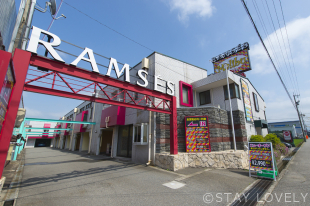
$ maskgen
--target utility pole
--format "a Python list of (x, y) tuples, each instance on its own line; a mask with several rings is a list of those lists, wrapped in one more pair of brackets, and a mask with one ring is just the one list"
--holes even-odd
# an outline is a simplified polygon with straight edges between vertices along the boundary
[(301, 127), (304, 140), (306, 143), (305, 133), (304, 135), (304, 130), (301, 118), (298, 108), (299, 102), (298, 100), (297, 102), (295, 97), (300, 95), (293, 95), (294, 97), (294, 99), (297, 111), (299, 119), (299, 120)]
[(306, 135), (308, 135), (307, 132), (308, 132), (307, 127), (306, 123), (305, 125), (304, 116), (306, 115), (301, 113), (301, 115), (303, 123), (306, 133)]

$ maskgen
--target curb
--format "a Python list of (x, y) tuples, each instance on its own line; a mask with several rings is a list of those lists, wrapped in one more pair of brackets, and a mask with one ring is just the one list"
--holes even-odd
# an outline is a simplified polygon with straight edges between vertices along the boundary
[[(238, 194), (244, 194), (254, 185), (259, 181), (262, 179), (256, 179), (254, 182), (249, 185), (240, 193)], [(235, 201), (235, 199), (234, 199), (229, 203), (226, 205), (228, 206), (232, 205)]]
[(298, 149), (298, 150), (282, 171), (278, 178), (277, 177), (277, 181), (273, 181), (273, 182), (267, 191), (265, 191), (263, 195), (261, 197), (257, 202), (257, 205), (255, 206), (263, 206), (268, 198), (275, 188), (280, 181), (286, 173), (289, 167), (295, 158), (297, 153), (299, 152), (302, 146), (303, 146), (305, 142), (300, 146), (300, 149)]
[[(3, 202), (0, 202), (0, 206), (1, 206), (2, 203), (4, 205), (5, 202), (8, 201), (14, 200), (14, 202), (13, 206), (17, 205), (16, 204), (16, 200), (18, 196), (20, 185), (22, 181), (23, 172), (24, 168), (25, 160), (24, 156), (23, 156), (21, 160), (17, 170), (16, 171), (15, 175), (11, 183), (10, 184), (9, 188), (6, 194), (3, 199)], [(26, 154), (22, 154), (24, 155)]]

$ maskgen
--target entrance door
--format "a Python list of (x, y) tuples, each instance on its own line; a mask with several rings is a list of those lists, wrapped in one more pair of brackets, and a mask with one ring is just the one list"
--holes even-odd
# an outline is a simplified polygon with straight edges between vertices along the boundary
[(100, 145), (100, 154), (104, 154), (109, 155), (111, 154), (112, 138), (113, 134), (113, 129), (111, 128), (107, 129), (102, 130), (102, 133)]
[(75, 151), (79, 151), (80, 145), (81, 136), (79, 133), (76, 138)]
[(127, 157), (131, 158), (132, 150), (132, 139), (133, 129), (133, 125), (129, 125), (127, 126), (121, 126), (119, 127), (118, 140), (117, 152), (117, 156), (123, 157)]
[(66, 136), (64, 136), (63, 141), (63, 145), (62, 149), (65, 149), (66, 141)]

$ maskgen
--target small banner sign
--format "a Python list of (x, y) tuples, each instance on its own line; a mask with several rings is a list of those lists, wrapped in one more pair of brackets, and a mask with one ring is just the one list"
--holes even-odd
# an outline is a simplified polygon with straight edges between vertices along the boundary
[(283, 133), (283, 137), (285, 141), (287, 141), (291, 142), (292, 141), (291, 132), (288, 130), (284, 130)]
[(251, 105), (251, 101), (250, 97), (249, 88), (247, 82), (245, 82), (241, 77), (241, 84), (243, 99), (244, 103), (245, 117), (247, 122), (252, 122), (252, 123), (254, 122), (253, 117), (252, 109)]
[[(273, 154), (272, 142), (250, 142), (248, 143), (249, 153), (249, 175), (251, 178), (251, 169), (253, 169), (257, 172), (258, 176), (263, 177), (269, 178), (269, 175), (273, 179), (277, 178), (276, 177), (274, 161), (275, 161)], [(274, 173), (274, 175), (271, 174)]]
[(208, 116), (186, 116), (185, 119), (185, 123), (186, 143), (186, 152), (209, 152), (211, 151), (210, 140), (209, 131)]

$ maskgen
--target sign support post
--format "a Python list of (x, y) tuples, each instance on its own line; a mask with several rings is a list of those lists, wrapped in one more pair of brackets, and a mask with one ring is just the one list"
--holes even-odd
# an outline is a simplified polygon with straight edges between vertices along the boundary
[[(276, 162), (274, 157), (272, 143), (270, 142), (250, 142), (248, 143), (249, 149), (249, 177), (253, 176), (254, 177), (262, 177), (276, 181), (277, 171), (276, 166)], [(251, 173), (251, 169), (260, 170), (258, 171), (257, 171), (256, 175), (252, 175)]]
[(230, 92), (229, 84), (228, 75), (228, 66), (227, 64), (225, 65), (226, 73), (227, 86), (228, 100), (229, 98), (230, 112), (231, 119), (232, 129), (233, 138), (234, 146), (234, 151), (236, 151), (237, 150), (236, 145), (236, 140), (235, 136), (234, 123), (232, 109), (231, 99)]

